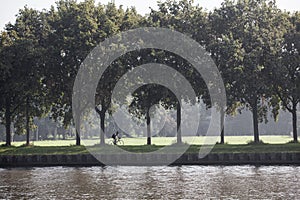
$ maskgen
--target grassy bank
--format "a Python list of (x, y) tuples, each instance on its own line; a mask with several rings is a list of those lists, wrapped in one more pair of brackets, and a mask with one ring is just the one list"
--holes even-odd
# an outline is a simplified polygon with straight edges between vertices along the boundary
[[(99, 139), (95, 139), (93, 140), (82, 140), (83, 146), (75, 146), (75, 140), (41, 141), (33, 142), (34, 145), (27, 147), (22, 146), (25, 142), (14, 142), (12, 147), (0, 146), (0, 155), (19, 155), (64, 154), (68, 155), (71, 154), (88, 154), (89, 152), (84, 146), (92, 146), (88, 149), (91, 151), (101, 151), (101, 147), (93, 145), (99, 143)], [(291, 141), (291, 137), (287, 136), (261, 136), (262, 141), (267, 144), (254, 145), (246, 144), (252, 140), (252, 136), (227, 136), (226, 139), (227, 144), (223, 145), (215, 145), (211, 153), (254, 153), (277, 152), (300, 152), (300, 144), (287, 144)], [(170, 145), (176, 142), (175, 138), (167, 137), (155, 137), (151, 139), (154, 145), (148, 146), (146, 144), (146, 138), (123, 138), (125, 146), (121, 146), (124, 150), (132, 152), (148, 152), (155, 151), (165, 146)], [(203, 145), (205, 137), (184, 137), (183, 141), (191, 145), (187, 152), (192, 153), (198, 153), (202, 143)], [(109, 143), (111, 139), (107, 139), (106, 143)], [(113, 147), (111, 151), (114, 151)]]
[[(0, 147), (0, 155), (44, 155), (63, 154), (67, 155), (74, 154), (87, 154), (90, 152), (83, 146), (34, 146), (24, 147), (21, 146), (17, 147)], [(300, 144), (271, 144), (249, 145), (230, 145), (227, 144), (223, 145), (215, 145), (211, 153), (257, 153), (280, 152), (300, 152)], [(128, 146), (119, 146), (124, 150), (132, 152), (138, 152), (138, 153), (155, 151), (165, 146), (154, 145), (148, 146), (147, 145), (137, 146), (132, 145)], [(201, 145), (191, 145), (187, 152), (190, 153), (198, 153), (200, 149)], [(91, 151), (101, 151), (101, 147), (97, 146), (88, 148)], [(111, 147), (113, 151), (114, 147)]]
[[(66, 146), (75, 145), (75, 140), (53, 140), (49, 141), (33, 141), (32, 143), (36, 146), (47, 146), (45, 147), (52, 146)], [(286, 144), (293, 139), (289, 136), (261, 136), (260, 138), (264, 143), (273, 144)], [(243, 145), (241, 144), (246, 144), (250, 141), (253, 140), (253, 136), (226, 136), (224, 141), (228, 144), (234, 145), (238, 144)], [(152, 137), (152, 144), (161, 146), (170, 145), (176, 142), (176, 137)], [(143, 137), (138, 138), (122, 138), (126, 146), (132, 146), (145, 145), (147, 140)], [(183, 137), (183, 141), (192, 145), (200, 145), (204, 143), (205, 137)], [(91, 140), (82, 140), (83, 145), (87, 145), (89, 146), (94, 144), (99, 143), (99, 139), (95, 139)], [(17, 147), (22, 145), (26, 142), (13, 142), (12, 145)], [(112, 139), (107, 139), (107, 144)], [(216, 137), (216, 141), (219, 141), (219, 137)], [(0, 142), (0, 145), (4, 144), (4, 142)]]

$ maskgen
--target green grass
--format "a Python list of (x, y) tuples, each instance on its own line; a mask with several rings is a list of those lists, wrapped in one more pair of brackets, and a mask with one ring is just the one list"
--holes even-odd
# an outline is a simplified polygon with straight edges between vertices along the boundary
[[(0, 147), (0, 155), (51, 155), (64, 154), (68, 155), (73, 154), (87, 154), (90, 152), (102, 152), (103, 147), (97, 146), (89, 146), (89, 151), (83, 146), (75, 146), (31, 146), (27, 147), (19, 146), (6, 147), (4, 146)], [(231, 145), (227, 144), (221, 145), (219, 144), (214, 146), (212, 153), (257, 153), (280, 152), (300, 152), (300, 144), (295, 144), (290, 143), (286, 144), (268, 144), (250, 145), (244, 144), (236, 145)], [(155, 151), (159, 149), (165, 147), (161, 145), (125, 145), (123, 146), (119, 146), (123, 149), (130, 152), (141, 153)], [(187, 151), (187, 153), (198, 153), (201, 147), (200, 145), (191, 145)], [(118, 148), (110, 145), (109, 153), (113, 153)], [(176, 144), (174, 147), (176, 152)]]
[(68, 155), (73, 154), (84, 154), (88, 153), (88, 152), (84, 146), (34, 146), (24, 147), (20, 146), (16, 147), (12, 146), (13, 147), (0, 147), (0, 155), (51, 155), (64, 154)]
[[(31, 141), (31, 145), (32, 144), (35, 146), (66, 146), (75, 145), (76, 141), (74, 140), (46, 140), (44, 141)], [(25, 144), (24, 140), (23, 142), (12, 142), (12, 145), (17, 147)], [(6, 143), (2, 142), (1, 141), (0, 145), (2, 145)]]
[[(260, 138), (264, 143), (273, 144), (284, 144), (289, 142), (293, 139), (289, 136), (261, 136)], [(224, 141), (228, 144), (248, 144), (248, 142), (253, 140), (253, 136), (226, 136)], [(152, 144), (157, 145), (163, 145), (161, 146), (170, 145), (177, 142), (175, 137), (153, 137), (152, 140)], [(122, 138), (124, 142), (125, 145), (130, 146), (142, 145), (146, 145), (146, 138)], [(183, 137), (183, 142), (193, 145), (199, 145), (203, 144), (206, 137)], [(84, 145), (89, 146), (99, 143), (99, 140), (84, 140), (83, 143)], [(219, 141), (219, 137), (215, 137), (214, 141)]]
[[(75, 146), (75, 140), (40, 141), (34, 142), (32, 146), (26, 147), (22, 146), (25, 142), (14, 142), (12, 147), (0, 146), (0, 155), (39, 155), (43, 154), (47, 155), (52, 154), (88, 154), (90, 151), (101, 152), (101, 147), (93, 145), (100, 143), (98, 138), (93, 140), (82, 140), (82, 146)], [(300, 152), (300, 144), (294, 144), (288, 143), (292, 138), (288, 136), (261, 136), (261, 140), (267, 144), (254, 145), (246, 144), (254, 138), (251, 136), (226, 136), (225, 140), (227, 144), (221, 145), (219, 144), (214, 146), (212, 153), (250, 153), (273, 152)], [(166, 146), (176, 143), (176, 137), (154, 137), (152, 140), (153, 145), (150, 146), (146, 145), (146, 138), (122, 138), (125, 144), (122, 148), (127, 151), (134, 152), (140, 152), (138, 153), (155, 151)], [(187, 152), (190, 153), (197, 153), (204, 141), (204, 137), (184, 137), (183, 142), (191, 145)], [(116, 151), (115, 147), (111, 146), (111, 152)], [(105, 143), (109, 143), (112, 139), (107, 139)], [(84, 146), (89, 146), (89, 152)], [(216, 137), (217, 141), (220, 139)]]
[[(33, 141), (34, 146), (66, 146), (75, 145), (75, 140), (49, 140), (45, 141)], [(287, 143), (293, 139), (289, 136), (260, 136), (261, 140), (265, 143), (272, 144), (283, 144)], [(232, 145), (239, 144), (247, 144), (249, 141), (253, 140), (253, 136), (225, 136), (225, 142)], [(152, 143), (156, 145), (162, 145), (160, 146), (170, 145), (176, 142), (176, 137), (152, 137)], [(131, 146), (146, 145), (146, 138), (140, 137), (142, 138), (122, 138), (126, 146)], [(183, 141), (192, 145), (199, 145), (203, 144), (205, 137), (183, 137)], [(91, 140), (82, 140), (82, 145), (90, 146), (99, 143), (99, 139), (95, 139)], [(15, 146), (21, 146), (26, 142), (13, 142), (12, 145)], [(106, 141), (108, 144), (111, 139), (107, 139)], [(219, 137), (217, 137), (215, 141), (219, 141)], [(0, 142), (0, 145), (4, 144), (4, 142)]]

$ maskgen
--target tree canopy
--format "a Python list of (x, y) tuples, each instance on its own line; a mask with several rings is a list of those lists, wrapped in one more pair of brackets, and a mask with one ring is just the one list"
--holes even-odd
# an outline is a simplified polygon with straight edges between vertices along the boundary
[[(114, 3), (102, 4), (97, 4), (92, 0), (87, 0), (79, 2), (75, 0), (59, 0), (51, 9), (40, 11), (25, 7), (19, 11), (15, 22), (7, 24), (0, 36), (0, 122), (6, 126), (6, 145), (11, 145), (11, 128), (12, 122), (21, 134), (27, 132), (29, 145), (29, 133), (33, 125), (33, 118), (48, 115), (55, 120), (59, 121), (67, 127), (75, 123), (72, 114), (72, 93), (74, 82), (80, 66), (92, 49), (107, 38), (123, 31), (141, 27), (161, 27), (179, 31), (195, 40), (206, 49), (215, 62), (222, 76), (227, 91), (227, 101), (222, 118), (227, 114), (234, 114), (236, 110), (250, 109), (253, 115), (253, 122), (254, 141), (259, 142), (258, 123), (265, 121), (268, 110), (272, 110), (275, 120), (279, 109), (285, 109), (292, 113), (293, 139), (297, 143), (297, 110), (300, 100), (300, 69), (299, 62), (300, 20), (299, 13), (289, 13), (278, 9), (274, 0), (225, 0), (221, 7), (209, 12), (196, 5), (191, 1), (186, 0), (158, 2), (158, 9), (152, 9), (149, 14), (142, 16), (133, 8), (116, 7)], [(143, 49), (139, 51), (129, 52), (112, 62), (100, 79), (95, 95), (96, 111), (100, 115), (101, 136), (100, 141), (104, 145), (105, 125), (105, 114), (114, 112), (111, 106), (111, 97), (113, 89), (120, 78), (129, 71), (140, 65), (148, 63), (158, 63), (168, 65), (179, 72), (190, 81), (199, 101), (203, 101), (207, 107), (211, 106), (210, 97), (206, 86), (201, 75), (196, 72), (192, 65), (178, 55), (158, 49)], [(149, 108), (154, 104), (158, 103), (167, 108), (177, 109), (177, 128), (180, 124), (181, 116), (178, 101), (168, 90), (154, 85), (150, 85), (141, 88), (135, 92), (131, 110), (134, 115), (145, 117), (150, 124)], [(76, 133), (76, 144), (80, 146), (80, 132)], [(224, 142), (224, 132), (222, 132), (222, 142)]]

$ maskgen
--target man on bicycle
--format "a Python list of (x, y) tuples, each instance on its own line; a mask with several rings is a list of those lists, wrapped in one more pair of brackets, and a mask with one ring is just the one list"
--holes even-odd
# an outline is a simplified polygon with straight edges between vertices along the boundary
[(117, 145), (117, 142), (119, 138), (118, 134), (119, 136), (119, 132), (118, 131), (112, 135), (113, 141), (114, 139), (113, 144), (116, 145)]

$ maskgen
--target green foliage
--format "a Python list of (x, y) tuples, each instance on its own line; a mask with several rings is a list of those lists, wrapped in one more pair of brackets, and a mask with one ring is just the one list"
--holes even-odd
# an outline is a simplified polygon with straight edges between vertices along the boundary
[[(35, 10), (26, 7), (18, 13), (15, 24), (8, 24), (6, 27), (6, 32), (2, 34), (2, 47), (0, 52), (1, 60), (1, 71), (4, 70), (3, 75), (0, 80), (1, 84), (0, 92), (2, 93), (0, 100), (1, 105), (2, 119), (1, 121), (6, 125), (6, 130), (13, 122), (17, 129), (17, 133), (21, 134), (25, 132), (24, 129), (29, 135), (30, 127), (33, 127), (33, 117), (41, 117), (49, 108), (49, 104), (45, 104), (45, 92), (41, 82), (44, 76), (42, 68), (44, 64), (43, 55), (45, 51), (43, 44), (46, 36), (47, 28), (43, 23), (45, 19), (43, 14)], [(10, 145), (10, 130), (7, 130), (7, 145)]]
[[(210, 22), (212, 30), (210, 50), (223, 76), (227, 91), (229, 111), (234, 112), (234, 108), (237, 102), (251, 110), (253, 114), (253, 124), (254, 128), (255, 142), (259, 142), (258, 123), (266, 120), (267, 109), (266, 100), (270, 100), (273, 96), (269, 82), (265, 78), (268, 71), (270, 58), (276, 57), (281, 48), (283, 40), (282, 39), (286, 31), (286, 17), (284, 13), (277, 8), (274, 1), (261, 0), (263, 1), (250, 0), (232, 1), (228, 0), (223, 3), (221, 8), (215, 10), (210, 16)], [(276, 108), (276, 102), (272, 101), (274, 108)], [(272, 113), (276, 115), (277, 111)]]
[(284, 40), (281, 47), (281, 51), (278, 52), (277, 56), (269, 59), (270, 68), (266, 77), (272, 84), (271, 88), (274, 95), (276, 99), (272, 102), (274, 104), (275, 100), (275, 106), (272, 105), (273, 112), (277, 113), (280, 108), (288, 111), (292, 114), (294, 142), (297, 142), (297, 107), (300, 101), (300, 69), (299, 65), (300, 61), (300, 42), (299, 44), (300, 36), (300, 13), (293, 13), (291, 17), (286, 17), (289, 23), (287, 23), (288, 29), (284, 36)]
[[(299, 57), (300, 45), (300, 13), (285, 13), (277, 8), (275, 1), (265, 0), (241, 0), (237, 1), (225, 0), (220, 8), (208, 13), (198, 6), (193, 5), (193, 1), (186, 0), (158, 2), (158, 10), (152, 9), (148, 16), (143, 17), (133, 8), (125, 10), (110, 3), (106, 5), (96, 4), (94, 0), (87, 0), (78, 2), (74, 0), (60, 0), (49, 10), (39, 11), (25, 7), (19, 11), (15, 22), (6, 26), (0, 37), (0, 122), (6, 125), (6, 135), (10, 135), (10, 124), (14, 124), (20, 134), (34, 128), (33, 117), (41, 117), (50, 113), (51, 117), (66, 127), (73, 124), (72, 111), (72, 91), (75, 78), (82, 62), (90, 52), (98, 43), (119, 32), (135, 28), (148, 26), (169, 28), (183, 33), (191, 37), (204, 46), (213, 58), (222, 75), (227, 93), (227, 107), (226, 112), (233, 115), (245, 108), (251, 109), (253, 115), (255, 138), (259, 143), (258, 132), (258, 122), (266, 122), (268, 109), (271, 109), (274, 119), (278, 118), (279, 109), (285, 109), (293, 113), (294, 139), (297, 139), (297, 118), (296, 111), (299, 104), (300, 84)], [(183, 59), (171, 53), (155, 49), (147, 49), (128, 53), (113, 62), (101, 78), (98, 85), (96, 97), (96, 104), (101, 106), (102, 117), (107, 112), (111, 113), (115, 110), (110, 105), (112, 91), (118, 80), (129, 70), (142, 64), (153, 62), (169, 65), (187, 78), (195, 90), (197, 97), (205, 102), (207, 107), (211, 107), (208, 91), (200, 75), (196, 73), (192, 66)], [(166, 108), (175, 108), (178, 100), (168, 91), (152, 85), (140, 89), (135, 92), (131, 112), (137, 116), (144, 116), (149, 107), (158, 102)], [(159, 95), (160, 99), (152, 98)]]

